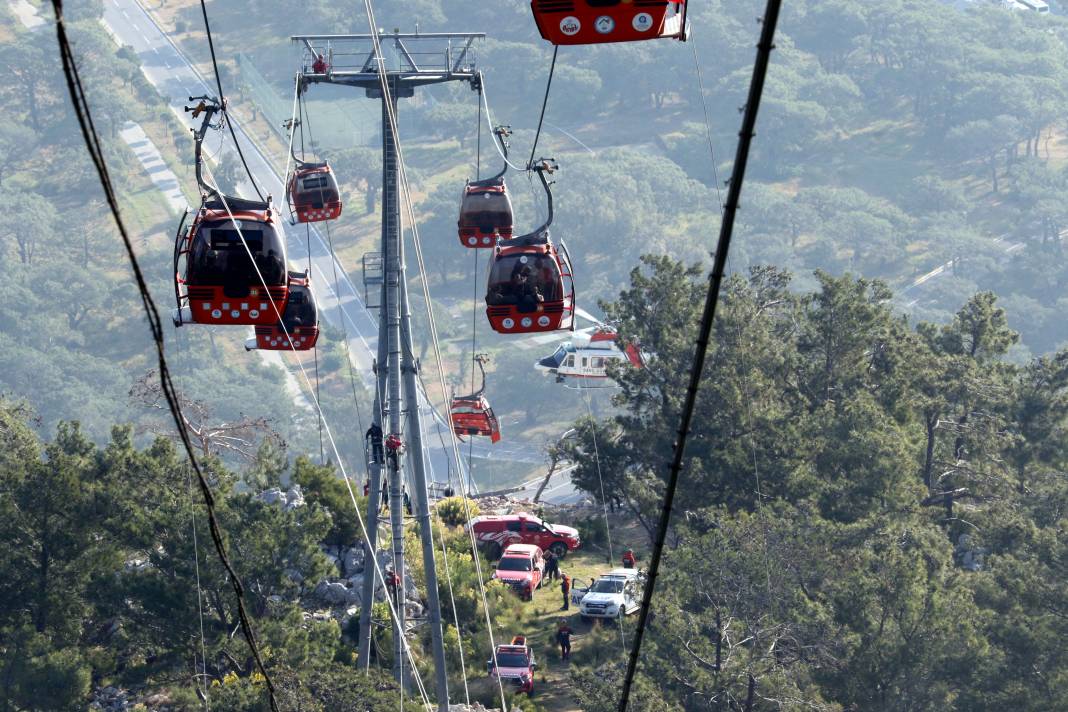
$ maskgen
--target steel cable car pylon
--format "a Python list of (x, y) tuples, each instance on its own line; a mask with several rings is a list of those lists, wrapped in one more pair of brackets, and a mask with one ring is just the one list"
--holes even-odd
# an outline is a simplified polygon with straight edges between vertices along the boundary
[(461, 200), (461, 207), (458, 222), (458, 233), (461, 244), (469, 248), (493, 248), (498, 239), (510, 239), (513, 235), (513, 210), (504, 177), (509, 167), (507, 137), (511, 135), (511, 126), (500, 125), (494, 128), (494, 133), (503, 153), (504, 163), (500, 172), (486, 179), (469, 181), (465, 186)]
[(481, 376), (481, 387), (472, 394), (452, 397), (450, 408), (450, 418), (454, 432), (459, 436), (483, 436), (490, 437), (493, 444), (501, 439), (499, 422), (484, 394), (486, 386), (486, 375), (484, 365), (490, 358), (485, 354), (476, 354), (473, 358), (479, 369)]
[(530, 168), (537, 173), (547, 196), (547, 221), (532, 232), (508, 241), (498, 241), (491, 256), (485, 301), (487, 317), (494, 331), (506, 334), (540, 332), (574, 328), (576, 302), (572, 263), (565, 244), (554, 245), (549, 231), (554, 215), (553, 199), (550, 182), (545, 177), (559, 168), (554, 159), (541, 159)]
[[(399, 156), (393, 128), (399, 98), (413, 97), (418, 86), (464, 80), (476, 88), (479, 81), (472, 44), (484, 34), (433, 33), (429, 34), (380, 33), (376, 35), (311, 35), (291, 37), (310, 55), (326, 42), (335, 48), (350, 42), (354, 46), (335, 52), (332, 69), (325, 74), (302, 72), (298, 80), (304, 83), (326, 83), (363, 89), (369, 98), (381, 100), (383, 160), (381, 259), (382, 269), (377, 372), (378, 382), (375, 422), (381, 426), (384, 442), (400, 444), (371, 463), (367, 522), (378, 523), (383, 469), (388, 477), (391, 510), (393, 569), (403, 587), (405, 567), (403, 500), (404, 461), (411, 464), (410, 490), (421, 543), (426, 587), (426, 612), (433, 656), (438, 710), (448, 712), (449, 700), (439, 596), (424, 457), (418, 382), (419, 365), (412, 347), (411, 321), (401, 229)], [(394, 675), (404, 681), (403, 637), (408, 633), (403, 600), (398, 602), (394, 624)], [(371, 606), (363, 605), (360, 612), (359, 666), (368, 666), (372, 631)], [(397, 51), (398, 69), (381, 66), (388, 58), (379, 57), (374, 42), (391, 43)], [(373, 602), (378, 583), (373, 567), (364, 578), (360, 600)], [(442, 44), (440, 52), (410, 52), (407, 45), (422, 43)], [(368, 526), (368, 558), (377, 554), (377, 526)], [(355, 57), (355, 63), (345, 67), (338, 58)]]
[(195, 118), (204, 115), (200, 128), (193, 130), (195, 142), (195, 174), (203, 198), (187, 233), (183, 230), (188, 213), (183, 217), (175, 238), (173, 261), (177, 307), (171, 314), (176, 327), (186, 323), (258, 326), (274, 325), (286, 309), (289, 291), (285, 238), (270, 201), (255, 201), (222, 195), (215, 186), (207, 184), (203, 176), (203, 141), (209, 127), (213, 116), (223, 108), (213, 96), (189, 97), (198, 105), (184, 108)]

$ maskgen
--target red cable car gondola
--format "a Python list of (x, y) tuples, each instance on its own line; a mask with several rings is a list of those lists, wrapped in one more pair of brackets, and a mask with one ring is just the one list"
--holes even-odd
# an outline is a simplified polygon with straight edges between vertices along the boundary
[(461, 244), (469, 248), (493, 248), (498, 238), (507, 240), (513, 236), (513, 216), (511, 203), (503, 177), (495, 177), (490, 179), (467, 183), (461, 201), (461, 210), (458, 222), (458, 232)]
[(639, 41), (665, 38), (686, 39), (684, 1), (670, 2), (666, 0), (532, 0), (531, 8), (541, 36), (555, 45), (576, 45)]
[(482, 380), (481, 389), (470, 395), (453, 397), (450, 406), (450, 418), (455, 433), (459, 436), (490, 436), (492, 444), (498, 442), (501, 438), (499, 422), (484, 394), (486, 382), (484, 364), (488, 358), (483, 354), (477, 354), (474, 359), (480, 369)]
[(563, 242), (558, 248), (551, 240), (548, 229), (553, 219), (552, 194), (543, 173), (555, 170), (548, 162), (543, 162), (535, 168), (548, 196), (548, 221), (532, 233), (496, 245), (490, 261), (486, 299), (488, 320), (494, 331), (507, 334), (551, 331), (574, 328), (575, 293), (571, 260)]
[(458, 223), (458, 233), (461, 244), (469, 248), (493, 248), (498, 238), (508, 240), (513, 236), (513, 212), (504, 177), (508, 167), (507, 158), (508, 143), (504, 140), (511, 132), (508, 126), (499, 126), (493, 129), (503, 151), (505, 164), (501, 171), (496, 175), (486, 179), (467, 182), (462, 195), (460, 213)]
[(328, 162), (308, 163), (298, 160), (287, 186), (287, 193), (291, 209), (298, 222), (306, 223), (337, 219), (342, 213), (342, 203), (336, 178)]
[(281, 351), (306, 351), (314, 348), (320, 333), (314, 296), (306, 273), (289, 272), (289, 296), (281, 322), (266, 326), (255, 326), (255, 336), (245, 342), (246, 352), (255, 349)]
[(263, 325), (275, 323), (286, 308), (288, 293), (285, 240), (270, 204), (228, 197), (205, 200), (188, 232), (183, 234), (180, 229), (176, 239), (174, 260), (178, 309), (174, 319), (177, 325), (187, 322), (232, 325)]
[(195, 135), (196, 177), (206, 195), (188, 231), (183, 233), (184, 217), (176, 236), (173, 261), (177, 307), (172, 316), (176, 327), (188, 322), (230, 325), (267, 325), (275, 323), (285, 310), (288, 296), (288, 280), (285, 238), (270, 203), (224, 196), (213, 187), (205, 184), (202, 177), (202, 142), (212, 116), (221, 107), (211, 99), (202, 96), (199, 106), (191, 110), (195, 119), (201, 112), (205, 114), (202, 126)]

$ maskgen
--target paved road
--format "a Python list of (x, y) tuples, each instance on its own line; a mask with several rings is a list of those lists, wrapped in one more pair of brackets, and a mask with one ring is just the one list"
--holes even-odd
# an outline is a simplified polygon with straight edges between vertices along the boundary
[(173, 212), (180, 215), (188, 205), (187, 199), (182, 191), (177, 177), (165, 162), (157, 147), (145, 133), (139, 124), (128, 120), (118, 134), (136, 156), (154, 184), (160, 191)]
[[(104, 25), (118, 44), (131, 46), (141, 59), (143, 73), (165, 99), (183, 124), (192, 128), (189, 115), (182, 110), (189, 97), (217, 92), (204, 80), (136, 0), (104, 0)], [(313, 227), (310, 231), (311, 275), (320, 304), (320, 317), (337, 328), (346, 327), (352, 359), (366, 385), (373, 389), (371, 368), (377, 349), (377, 319), (364, 305), (361, 292), (342, 265), (331, 255), (326, 237)], [(280, 171), (230, 116), (250, 169), (264, 193), (274, 195), (277, 204), (284, 204), (285, 189)], [(451, 452), (440, 444), (438, 429), (448, 427), (443, 418), (426, 404), (425, 399), (421, 406), (424, 416), (424, 442), (428, 443), (430, 468), (441, 482), (450, 468)], [(491, 446), (477, 442), (474, 457), (530, 463), (539, 462), (545, 458), (537, 448), (521, 444)], [(285, 226), (291, 263), (307, 265), (309, 234), (304, 226)], [(233, 150), (228, 133), (210, 132), (204, 151), (217, 160)], [(251, 185), (241, 185), (238, 192), (255, 197)], [(335, 286), (334, 269), (339, 279)], [(335, 433), (339, 437), (348, 433)]]
[[(912, 295), (911, 299), (905, 303), (906, 308), (910, 309), (918, 304), (923, 298), (915, 295), (923, 286), (940, 277), (952, 273), (953, 260), (944, 263), (915, 279), (910, 283), (894, 294), (897, 299), (904, 299), (906, 295)], [(1004, 235), (993, 240), (994, 244), (1000, 248), (1006, 255), (1010, 255), (1024, 248), (1026, 243), (1014, 243)]]
[[(539, 500), (548, 504), (575, 504), (583, 499), (588, 495), (577, 490), (571, 481), (570, 475), (576, 467), (572, 465), (561, 469), (553, 474), (548, 485)], [(521, 489), (509, 495), (518, 499), (533, 499), (545, 476), (541, 475), (524, 483)]]

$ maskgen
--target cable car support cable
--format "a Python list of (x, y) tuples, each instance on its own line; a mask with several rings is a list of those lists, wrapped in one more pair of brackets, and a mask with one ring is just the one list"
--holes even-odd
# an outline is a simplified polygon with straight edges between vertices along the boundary
[[(198, 616), (202, 666), (200, 674), (196, 673), (196, 656), (194, 652), (194, 677), (197, 687), (203, 698), (205, 711), (210, 712), (210, 697), (208, 693), (206, 661), (206, 640), (204, 628), (203, 603), (203, 592), (201, 582), (199, 560), (199, 548), (196, 524), (196, 516), (193, 492), (192, 469), (187, 469), (186, 473), (187, 494), (189, 502), (191, 537), (193, 546), (195, 578), (197, 590), (197, 610)], [(181, 376), (182, 372), (181, 332), (174, 330), (176, 353), (176, 370), (179, 388), (178, 393), (182, 392)]]
[[(474, 250), (473, 278), (472, 322), (471, 355), (472, 363), (475, 363), (477, 351), (478, 295), (479, 291), (478, 274), (479, 250)], [(478, 94), (478, 103), (476, 127), (476, 181), (481, 180), (481, 155), (482, 113), (484, 97), (481, 72)], [(473, 456), (474, 436), (468, 440), (468, 483), (473, 484)], [(475, 381), (474, 366), (471, 370), (471, 393), (475, 393)], [(507, 159), (507, 151), (506, 146), (502, 152), (505, 162), (505, 166), (502, 172), (506, 171), (510, 164)], [(496, 147), (497, 137), (495, 133), (490, 133)], [(461, 481), (461, 489), (466, 497), (469, 493), (463, 486)], [(485, 374), (483, 370), (483, 391), (485, 387)], [(500, 136), (502, 143), (504, 137)], [(479, 363), (480, 369), (483, 364)]]
[(666, 485), (664, 501), (655, 540), (635, 638), (624, 679), (618, 712), (626, 712), (649, 616), (652, 598), (660, 565), (692, 421), (724, 273), (751, 145), (771, 53), (774, 48), (774, 37), (782, 0), (767, 0), (755, 62), (742, 122), (733, 170), (709, 283), (709, 287), (699, 327), (694, 358), (680, 419), (680, 425)]
[[(296, 362), (314, 405), (322, 418), (327, 439), (336, 458), (344, 481), (355, 509), (365, 544), (369, 541), (365, 524), (357, 504), (351, 482), (335, 442), (328, 422), (314, 393), (310, 379), (302, 363), (298, 359)], [(266, 289), (266, 281), (259, 267), (255, 262), (250, 248), (225, 196), (219, 197), (250, 260), (262, 286)], [(430, 705), (429, 698), (406, 637), (402, 635), (400, 642), (413, 671), (416, 675), (417, 686), (426, 705)], [(269, 300), (278, 318), (287, 340), (291, 346), (291, 350), (295, 351), (287, 328), (283, 322), (276, 302)], [(377, 574), (382, 581), (386, 580), (376, 557), (371, 557)], [(397, 607), (390, 601), (390, 611), (394, 622), (398, 621)]]
[(235, 594), (241, 630), (258, 669), (263, 676), (272, 712), (278, 712), (274, 683), (264, 664), (254, 632), (244, 604), (244, 588), (228, 557), (220, 526), (214, 511), (215, 500), (205, 475), (196, 458), (166, 359), (161, 319), (146, 282), (120, 211), (117, 197), (105, 162), (103, 149), (95, 128), (70, 44), (66, 32), (62, 0), (52, 0), (56, 24), (57, 41), (68, 90), (79, 126), (109, 207), (123, 242), (140, 295), (156, 348), (162, 393), (192, 467), (196, 474), (208, 514), (209, 529), (219, 560), (227, 574)]
[[(363, 516), (360, 512), (351, 481), (333, 436), (328, 420), (322, 412), (321, 406), (315, 396), (310, 379), (302, 363), (297, 359), (297, 365), (315, 407), (323, 419), (324, 433), (335, 457), (356, 513), (364, 543), (369, 541)], [(424, 704), (429, 707), (430, 701), (406, 636), (401, 636), (401, 643), (412, 670), (415, 674), (415, 680)], [(227, 200), (223, 196), (222, 203), (233, 224), (241, 242), (251, 260), (252, 252), (230, 208)], [(386, 580), (376, 557), (371, 557), (376, 574), (380, 580)], [(393, 601), (389, 601), (390, 614), (394, 621), (398, 621), (397, 608)], [(253, 266), (261, 283), (266, 289), (266, 282), (258, 266), (253, 261)], [(283, 322), (282, 327), (290, 344), (293, 342)], [(272, 305), (278, 315), (279, 310), (276, 304), (272, 301)]]
[[(394, 111), (389, 84), (386, 77), (384, 57), (376, 23), (372, 0), (364, 0), (365, 7), (379, 75), (381, 89), (389, 125), (383, 126), (383, 130), (392, 132), (397, 153), (397, 161), (404, 206), (412, 233), (430, 332), (441, 391), (443, 399), (447, 398), (447, 386), (445, 382), (440, 349), (418, 229), (411, 198), (411, 191), (403, 157), (396, 115)], [(495, 653), (496, 649), (492, 622), (477, 545), (473, 530), (469, 529), (469, 536), (491, 648)], [(459, 471), (461, 462), (455, 433), (450, 430), (450, 438), (454, 460)], [(503, 710), (508, 709), (502, 681), (497, 677), (498, 688)], [(471, 515), (468, 497), (463, 496), (465, 515), (470, 521)]]
[[(214, 74), (219, 94), (219, 99), (224, 115), (226, 111), (226, 102), (221, 83), (220, 75), (216, 59), (210, 25), (206, 8), (205, 0), (200, 1)], [(232, 124), (227, 118), (226, 122), (236, 149), (249, 180), (261, 201), (265, 200), (248, 165)]]
[(494, 130), (495, 125), (485, 89), (485, 80), (480, 71), (479, 76), (480, 93), (485, 112), (487, 125), (494, 137), (493, 144), (498, 153), (504, 161), (507, 166), (520, 173), (527, 171), (526, 167), (520, 166), (510, 162), (506, 148), (502, 151), (502, 146), (497, 143), (499, 138)]
[(551, 86), (554, 75), (559, 46), (554, 44), (553, 54), (546, 86), (538, 124), (528, 163), (528, 170), (532, 169), (534, 158), (536, 154), (550, 93)]
[[(315, 142), (312, 136), (312, 129), (305, 102), (298, 85), (298, 111), (302, 111), (305, 119), (297, 118), (297, 125), (300, 129), (301, 147), (301, 164), (306, 157), (304, 139), (304, 127), (307, 126), (310, 143), (314, 146)], [(318, 352), (318, 339), (316, 338), (313, 352), (315, 383), (315, 399), (320, 402), (320, 382)], [(306, 222), (306, 248), (308, 263), (307, 273), (309, 284), (313, 267), (310, 236), (311, 222)], [(322, 415), (320, 411), (318, 415), (318, 424), (320, 455), (320, 464), (325, 464), (324, 452)], [(321, 202), (325, 204), (325, 186), (320, 183), (318, 188)], [(292, 153), (292, 137), (290, 143), (290, 150)], [(325, 226), (329, 231), (329, 222)], [(286, 180), (288, 185), (288, 174)]]
[[(592, 409), (591, 400), (587, 389), (583, 388), (581, 376), (578, 380), (578, 389), (582, 394), (590, 421), (592, 441), (594, 448), (594, 456), (600, 489), (607, 542), (609, 550), (609, 562), (614, 563), (615, 559), (614, 555), (608, 511), (599, 452), (597, 432), (597, 423)], [(623, 626), (623, 617), (617, 617), (616, 621), (619, 628), (621, 648), (623, 655), (627, 654), (625, 632)]]
[[(766, 586), (770, 595), (770, 563), (768, 543), (768, 531), (758, 454), (754, 435), (751, 384), (748, 370), (743, 370), (744, 389), (743, 394), (746, 410), (748, 438), (752, 459), (758, 518), (761, 524)], [(720, 216), (722, 220), (724, 210), (713, 139), (710, 116), (704, 90), (703, 75), (695, 42), (690, 42), (704, 121), (706, 138), (708, 146)], [(740, 322), (736, 331), (736, 338), (740, 347), (742, 338), (742, 326)], [(727, 273), (734, 273), (729, 254), (727, 254)], [(684, 9), (682, 28), (687, 28)]]

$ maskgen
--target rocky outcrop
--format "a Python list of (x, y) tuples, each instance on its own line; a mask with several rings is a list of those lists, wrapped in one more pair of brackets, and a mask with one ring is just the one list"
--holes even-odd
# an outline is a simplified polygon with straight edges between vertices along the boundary
[(318, 584), (313, 594), (317, 600), (330, 606), (348, 606), (360, 603), (360, 590), (345, 584), (348, 582), (333, 582), (324, 580)]
[(345, 550), (342, 559), (342, 575), (349, 577), (363, 572), (365, 555), (363, 545), (358, 545)]
[(258, 494), (256, 498), (270, 505), (279, 505), (286, 511), (290, 511), (294, 509), (305, 505), (305, 500), (299, 484), (294, 484), (288, 491), (284, 491), (279, 488), (272, 488)]
[(133, 708), (134, 703), (130, 698), (130, 694), (128, 691), (110, 686), (99, 688), (94, 691), (92, 696), (92, 700), (89, 705), (89, 709), (95, 711), (100, 710), (104, 712), (119, 712)]

